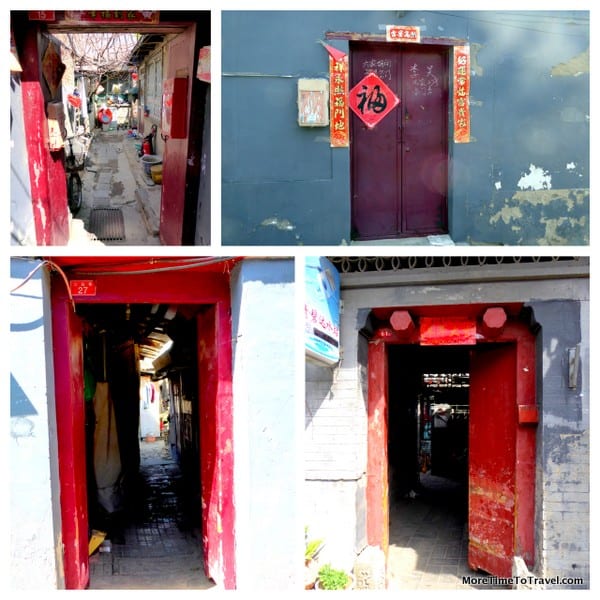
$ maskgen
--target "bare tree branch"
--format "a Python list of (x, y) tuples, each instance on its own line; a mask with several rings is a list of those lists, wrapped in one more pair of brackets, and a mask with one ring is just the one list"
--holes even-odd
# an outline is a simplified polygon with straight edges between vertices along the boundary
[(81, 34), (69, 33), (59, 36), (64, 46), (72, 52), (76, 68), (94, 71), (96, 75), (100, 76), (108, 72), (128, 71), (128, 61), (139, 38), (139, 34), (127, 33), (93, 33)]

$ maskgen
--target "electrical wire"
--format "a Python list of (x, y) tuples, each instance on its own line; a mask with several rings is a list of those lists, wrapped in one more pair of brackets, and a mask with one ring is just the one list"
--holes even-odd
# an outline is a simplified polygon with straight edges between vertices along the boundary
[[(107, 270), (103, 267), (98, 267), (98, 269), (73, 267), (74, 271), (81, 275), (126, 275), (149, 274), (165, 272), (187, 270), (210, 265), (223, 263), (225, 267), (223, 273), (229, 272), (229, 262), (239, 260), (243, 257), (219, 257), (217, 258), (189, 259), (173, 259), (178, 263), (185, 260), (185, 264), (177, 264), (152, 268), (144, 268), (128, 270)], [(156, 261), (164, 262), (164, 259), (151, 259)]]
[(54, 271), (58, 272), (61, 276), (66, 286), (67, 292), (74, 312), (76, 311), (75, 302), (72, 295), (68, 278), (59, 265), (48, 259), (44, 259), (24, 278), (22, 282), (9, 292), (12, 294), (25, 285), (35, 274), (40, 269), (45, 266), (49, 266)]
[[(230, 273), (229, 262), (239, 260), (243, 257), (220, 257), (215, 258), (174, 259), (179, 263), (183, 260), (185, 264), (178, 264), (155, 268), (127, 270), (126, 271), (88, 269), (80, 270), (76, 267), (72, 268), (79, 275), (131, 275), (148, 274), (195, 269), (199, 267), (223, 263), (224, 267), (223, 273)], [(45, 266), (49, 266), (52, 270), (58, 272), (65, 283), (70, 302), (75, 313), (76, 310), (75, 301), (71, 292), (69, 280), (62, 268), (56, 263), (48, 259), (43, 259), (23, 280), (20, 284), (14, 288), (9, 292), (12, 294), (25, 285), (35, 274), (39, 269)], [(165, 262), (165, 259), (151, 259), (150, 263), (155, 260), (158, 262)], [(141, 264), (145, 264), (149, 261), (145, 261)]]

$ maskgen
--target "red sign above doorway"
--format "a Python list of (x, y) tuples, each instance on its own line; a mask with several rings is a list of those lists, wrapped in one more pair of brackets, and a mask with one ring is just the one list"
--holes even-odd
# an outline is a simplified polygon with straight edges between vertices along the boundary
[(155, 24), (159, 22), (159, 11), (113, 10), (84, 10), (80, 11), (65, 11), (65, 21), (81, 23), (146, 23)]
[(386, 41), (391, 42), (405, 42), (420, 43), (420, 27), (415, 26), (386, 25)]
[(399, 104), (400, 100), (381, 78), (374, 73), (369, 73), (350, 91), (349, 98), (349, 103), (350, 107), (355, 113), (365, 124), (368, 128), (372, 128)]
[(476, 342), (476, 323), (475, 319), (456, 317), (452, 318), (444, 317), (440, 318), (434, 317), (421, 317), (420, 322), (420, 344), (429, 346), (452, 345), (474, 345)]
[(55, 11), (41, 11), (37, 10), (35, 11), (28, 11), (29, 20), (34, 21), (54, 21), (56, 17), (55, 16)]

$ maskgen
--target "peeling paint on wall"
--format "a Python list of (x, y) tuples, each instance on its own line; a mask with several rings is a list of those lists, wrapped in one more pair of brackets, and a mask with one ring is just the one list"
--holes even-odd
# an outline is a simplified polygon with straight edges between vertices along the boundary
[(483, 76), (484, 72), (483, 68), (478, 64), (478, 55), (483, 46), (482, 44), (476, 43), (470, 43), (470, 61), (471, 71), (473, 75), (478, 76)]
[(489, 223), (496, 226), (500, 223), (511, 227), (512, 231), (516, 233), (522, 232), (522, 237), (515, 243), (531, 242), (530, 236), (526, 233), (541, 230), (541, 235), (535, 235), (535, 242), (542, 245), (555, 244), (569, 244), (576, 238), (585, 244), (589, 243), (588, 221), (589, 199), (589, 189), (543, 189), (541, 190), (530, 190), (516, 191), (511, 198), (505, 198), (503, 204), (489, 219)]
[(532, 189), (530, 190), (551, 189), (551, 176), (548, 171), (544, 171), (543, 168), (530, 164), (529, 170), (529, 174), (523, 174), (517, 185), (520, 189), (525, 190)]
[(554, 66), (551, 70), (551, 76), (571, 76), (576, 77), (590, 72), (589, 65), (589, 47), (588, 49), (565, 62)]
[(277, 217), (272, 217), (262, 221), (261, 225), (266, 227), (268, 226), (272, 226), (279, 230), (286, 231), (291, 231), (295, 229), (295, 225), (292, 224), (289, 220), (285, 219), (280, 219)]
[(492, 216), (490, 220), (490, 224), (496, 224), (501, 219), (504, 223), (508, 225), (513, 220), (521, 219), (523, 215), (519, 206), (512, 206), (504, 205), (502, 209)]
[(559, 202), (563, 204), (569, 212), (578, 206), (582, 206), (586, 205), (589, 198), (589, 190), (585, 189), (579, 189), (575, 190), (569, 189), (558, 189), (554, 190), (537, 190), (533, 191), (529, 190), (518, 192), (513, 195), (513, 200), (524, 203), (526, 202), (535, 205), (542, 205), (547, 206)]

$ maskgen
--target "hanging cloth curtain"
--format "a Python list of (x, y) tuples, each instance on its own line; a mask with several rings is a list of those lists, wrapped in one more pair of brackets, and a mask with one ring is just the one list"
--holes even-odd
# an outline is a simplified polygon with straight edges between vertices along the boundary
[(107, 382), (97, 382), (94, 399), (94, 408), (96, 416), (96, 423), (94, 439), (94, 468), (98, 491), (98, 502), (109, 514), (121, 509), (122, 501), (120, 488), (121, 466), (115, 414), (113, 403), (110, 397), (109, 386)]

